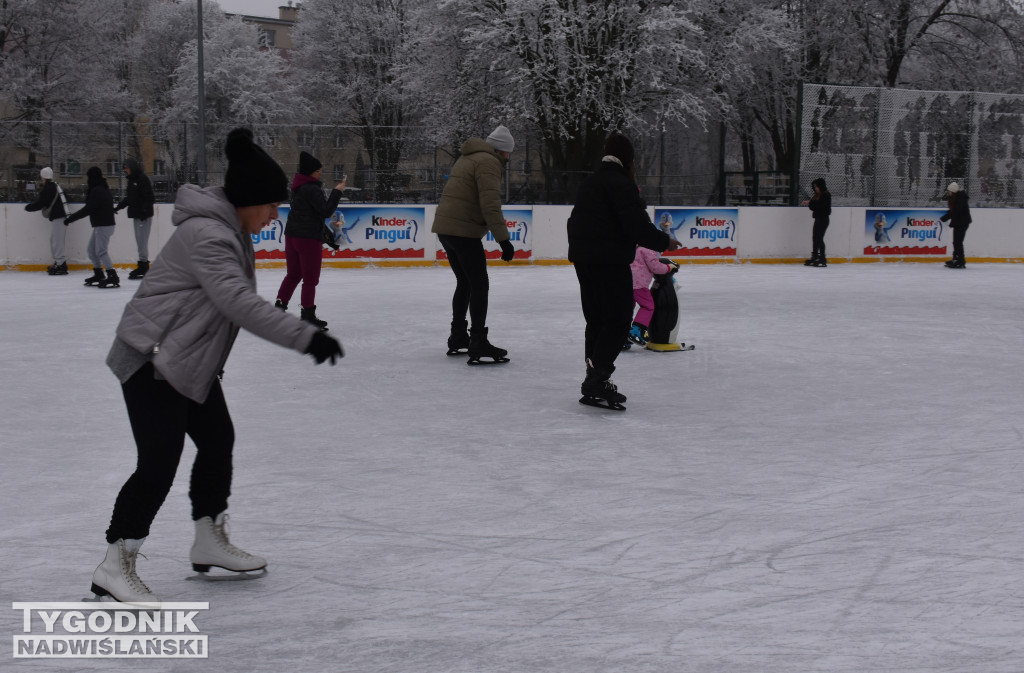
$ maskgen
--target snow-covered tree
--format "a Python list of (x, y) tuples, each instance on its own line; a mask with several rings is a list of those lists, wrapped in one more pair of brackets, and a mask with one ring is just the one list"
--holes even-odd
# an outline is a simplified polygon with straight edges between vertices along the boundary
[[(116, 46), (123, 43), (123, 12), (129, 11), (124, 2), (112, 3), (101, 0), (53, 0), (46, 2), (31, 0), (3, 0), (0, 4), (0, 117), (11, 141), (18, 141), (34, 150), (38, 149), (44, 120), (67, 120), (122, 119), (131, 102), (117, 76), (121, 55)], [(119, 18), (110, 20), (112, 9)]]
[[(500, 121), (515, 131), (535, 127), (550, 159), (551, 175), (559, 176), (562, 190), (570, 194), (573, 171), (589, 171), (600, 158), (603, 141), (613, 128), (643, 134), (663, 119), (702, 124), (716, 105), (712, 83), (724, 76), (728, 63), (707, 61), (702, 46), (707, 38), (697, 23), (699, 3), (662, 0), (484, 0), (443, 0), (421, 18), (435, 25), (417, 51), (422, 60), (409, 81), (420, 81), (417, 94), (429, 100), (437, 124), (447, 119), (466, 120), (476, 116), (475, 130)], [(478, 118), (485, 109), (489, 118)]]
[(324, 122), (358, 126), (374, 173), (376, 198), (389, 201), (395, 189), (396, 170), (409, 134), (404, 88), (397, 75), (404, 47), (411, 35), (410, 8), (428, 3), (419, 0), (307, 0), (302, 3), (298, 24), (295, 29), (294, 75), (306, 96), (315, 101), (317, 118)]

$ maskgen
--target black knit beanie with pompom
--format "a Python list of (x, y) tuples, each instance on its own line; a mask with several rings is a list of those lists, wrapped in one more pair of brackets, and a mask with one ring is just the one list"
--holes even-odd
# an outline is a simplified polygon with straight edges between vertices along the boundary
[(228, 199), (234, 206), (240, 207), (284, 202), (288, 200), (288, 180), (282, 168), (261, 148), (253, 142), (253, 132), (245, 128), (236, 128), (229, 133), (225, 145), (225, 153), (229, 161), (224, 180), (224, 189)]

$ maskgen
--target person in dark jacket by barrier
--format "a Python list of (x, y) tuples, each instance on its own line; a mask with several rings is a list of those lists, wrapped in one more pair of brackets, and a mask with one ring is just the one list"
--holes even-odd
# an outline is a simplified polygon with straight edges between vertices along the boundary
[(335, 211), (345, 188), (346, 181), (344, 176), (327, 197), (324, 196), (321, 179), (322, 173), (322, 162), (303, 150), (299, 159), (299, 169), (292, 181), (292, 198), (285, 229), (285, 246), (287, 271), (277, 294), (276, 307), (286, 310), (296, 287), (302, 282), (300, 299), (302, 319), (312, 323), (323, 331), (327, 331), (327, 322), (320, 320), (316, 315), (315, 295), (321, 271), (323, 237), (325, 222)]
[(605, 401), (603, 405), (618, 409), (626, 399), (609, 379), (615, 368), (614, 363), (630, 330), (634, 302), (631, 266), (638, 245), (660, 252), (680, 248), (679, 242), (655, 226), (650, 218), (636, 183), (633, 146), (624, 135), (614, 132), (607, 138), (600, 167), (581, 185), (567, 225), (569, 243), (568, 258), (573, 263), (579, 281), (582, 308), (586, 322), (585, 342), (586, 376), (581, 387), (582, 402)]
[[(64, 223), (68, 224), (88, 216), (93, 229), (87, 248), (87, 254), (93, 266), (93, 276), (85, 280), (85, 286), (95, 285), (101, 288), (119, 288), (119, 278), (108, 253), (109, 242), (114, 230), (115, 221), (113, 196), (99, 166), (92, 166), (87, 171), (87, 194), (85, 206), (65, 218)], [(102, 274), (105, 267), (106, 277)]]
[(967, 195), (956, 182), (951, 182), (947, 188), (948, 202), (948, 211), (939, 219), (949, 222), (949, 226), (953, 231), (953, 246), (954, 250), (952, 259), (945, 263), (946, 268), (966, 269), (963, 244), (966, 232), (972, 221)]
[(137, 267), (129, 273), (128, 278), (135, 281), (144, 277), (149, 268), (148, 244), (154, 212), (155, 197), (149, 177), (145, 173), (138, 161), (132, 158), (127, 158), (123, 168), (128, 181), (125, 198), (118, 203), (114, 210), (115, 214), (120, 210), (126, 208), (128, 217), (133, 220), (133, 226), (137, 245), (138, 257)]
[(830, 222), (831, 206), (831, 195), (828, 190), (824, 179), (820, 177), (811, 182), (814, 193), (810, 200), (805, 200), (802, 204), (808, 206), (812, 212), (813, 218), (812, 241), (812, 257), (804, 262), (804, 266), (827, 267), (827, 259), (825, 249), (824, 236)]
[(54, 264), (47, 268), (47, 274), (52, 275), (68, 275), (65, 251), (65, 243), (67, 228), (63, 221), (68, 213), (66, 197), (63, 191), (53, 179), (53, 172), (51, 167), (44, 167), (40, 172), (40, 177), (43, 181), (43, 186), (34, 202), (26, 205), (25, 210), (29, 212), (41, 211), (51, 225), (51, 232), (50, 241)]

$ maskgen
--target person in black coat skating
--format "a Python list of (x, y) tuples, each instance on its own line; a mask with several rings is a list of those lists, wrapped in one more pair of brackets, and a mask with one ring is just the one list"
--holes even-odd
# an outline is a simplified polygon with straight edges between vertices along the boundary
[(586, 322), (585, 341), (586, 377), (581, 387), (584, 399), (596, 398), (619, 405), (626, 400), (610, 380), (615, 361), (630, 330), (633, 308), (632, 275), (630, 265), (634, 259), (637, 244), (659, 252), (680, 248), (679, 242), (655, 226), (650, 218), (636, 182), (633, 146), (623, 134), (614, 131), (606, 140), (601, 165), (581, 186), (568, 222), (569, 260), (573, 263), (579, 282), (582, 308)]
[[(93, 276), (85, 280), (85, 286), (95, 285), (101, 288), (119, 287), (119, 278), (108, 252), (109, 242), (114, 230), (115, 221), (113, 196), (99, 166), (92, 166), (87, 171), (87, 193), (85, 206), (64, 219), (65, 225), (88, 216), (93, 229), (87, 247), (87, 254), (93, 266)], [(107, 276), (102, 275), (105, 267)]]
[(53, 178), (53, 169), (45, 166), (40, 172), (40, 177), (43, 181), (43, 186), (34, 202), (26, 205), (25, 210), (29, 212), (40, 211), (47, 219), (51, 226), (51, 234), (50, 241), (54, 264), (47, 268), (48, 275), (68, 275), (65, 251), (65, 244), (67, 229), (63, 221), (67, 215), (66, 198), (62, 190)]
[(820, 177), (811, 182), (814, 193), (810, 200), (805, 200), (802, 204), (808, 206), (812, 212), (813, 216), (812, 243), (812, 257), (804, 262), (804, 266), (827, 267), (824, 237), (830, 222), (831, 206), (831, 195), (827, 188), (825, 180)]
[(939, 220), (948, 221), (950, 227), (953, 231), (953, 246), (954, 250), (952, 259), (945, 263), (946, 268), (966, 269), (963, 244), (966, 232), (972, 221), (967, 195), (956, 182), (951, 182), (947, 188), (948, 210)]
[(301, 280), (302, 286), (300, 298), (301, 308), (301, 318), (318, 326), (321, 330), (326, 331), (327, 322), (316, 317), (315, 294), (321, 271), (323, 237), (326, 219), (332, 215), (337, 207), (346, 184), (344, 176), (331, 192), (329, 197), (325, 197), (320, 179), (322, 175), (322, 162), (303, 150), (300, 154), (299, 169), (292, 181), (292, 197), (285, 229), (286, 274), (277, 293), (276, 307), (286, 310), (293, 293)]
[(149, 268), (148, 244), (154, 212), (155, 197), (149, 177), (145, 173), (138, 161), (132, 158), (127, 158), (123, 168), (128, 181), (125, 197), (115, 206), (114, 213), (127, 207), (127, 216), (132, 219), (137, 246), (138, 256), (137, 268), (129, 273), (129, 279), (136, 280), (145, 276)]

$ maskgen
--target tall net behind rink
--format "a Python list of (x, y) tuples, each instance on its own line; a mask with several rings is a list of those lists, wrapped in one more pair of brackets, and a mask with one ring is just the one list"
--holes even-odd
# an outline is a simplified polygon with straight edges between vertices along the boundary
[(836, 204), (859, 206), (929, 206), (942, 199), (947, 185), (953, 181), (960, 183), (969, 194), (972, 205), (982, 207), (1020, 207), (1024, 201), (1024, 95), (950, 91), (940, 92), (862, 87), (804, 84), (802, 89), (800, 175), (802, 192), (806, 192), (812, 179), (824, 176)]

